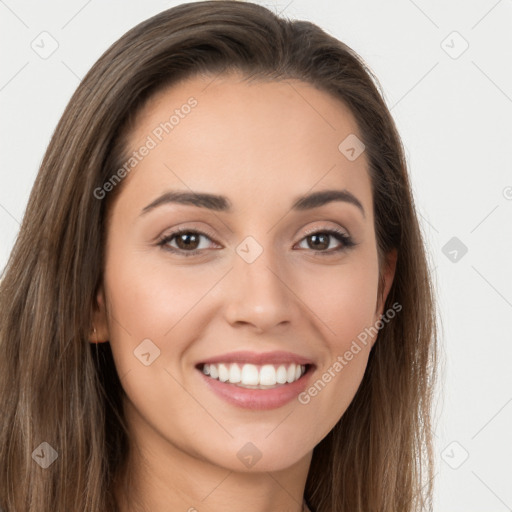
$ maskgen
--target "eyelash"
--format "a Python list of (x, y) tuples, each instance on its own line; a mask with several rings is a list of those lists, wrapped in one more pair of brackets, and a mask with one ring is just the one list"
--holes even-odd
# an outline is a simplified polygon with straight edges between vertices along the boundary
[[(320, 234), (324, 234), (332, 236), (343, 244), (342, 246), (334, 250), (328, 250), (317, 251), (310, 249), (319, 256), (327, 256), (340, 253), (349, 249), (357, 244), (352, 239), (349, 235), (335, 228), (328, 228), (326, 229), (316, 229), (307, 231), (301, 241), (313, 235)], [(202, 232), (197, 230), (184, 228), (177, 230), (162, 237), (157, 243), (162, 249), (187, 257), (194, 256), (203, 251), (202, 249), (197, 249), (190, 251), (169, 247), (166, 245), (174, 238), (182, 234), (195, 234), (201, 236), (205, 236), (211, 240), (213, 238), (211, 234), (207, 232)]]

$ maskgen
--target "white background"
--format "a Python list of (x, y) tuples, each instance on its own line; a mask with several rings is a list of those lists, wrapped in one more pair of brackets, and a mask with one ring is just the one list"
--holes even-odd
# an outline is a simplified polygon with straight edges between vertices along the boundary
[[(417, 0), (380, 1), (288, 0), (281, 2), (258, 2), (285, 16), (310, 20), (355, 49), (366, 61), (382, 83), (386, 101), (396, 121), (405, 146), (418, 209), (436, 277), (439, 305), (443, 323), (442, 339), (444, 368), (439, 394), (436, 433), (436, 512), (512, 511), (512, 335), (512, 123), (512, 1), (448, 2)], [(149, 1), (50, 0), (44, 1), (0, 0), (0, 155), (0, 270), (4, 267), (18, 231), (28, 197), (49, 139), (70, 97), (87, 70), (114, 41), (140, 21), (181, 2)], [(56, 51), (45, 60), (30, 47), (45, 30), (59, 43)], [(443, 248), (454, 236), (458, 245)], [(460, 242), (469, 249), (462, 255)]]

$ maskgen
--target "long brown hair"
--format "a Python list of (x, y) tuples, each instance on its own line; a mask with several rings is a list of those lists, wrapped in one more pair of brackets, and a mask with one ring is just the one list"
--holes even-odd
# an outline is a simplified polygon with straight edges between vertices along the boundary
[[(54, 132), (33, 187), (23, 221), (0, 284), (0, 452), (0, 506), (8, 512), (118, 511), (112, 487), (124, 464), (129, 442), (121, 404), (123, 392), (108, 343), (89, 343), (97, 290), (102, 278), (108, 208), (122, 186), (100, 201), (95, 194), (126, 161), (126, 137), (137, 113), (155, 92), (198, 74), (213, 75), (232, 70), (264, 80), (300, 79), (344, 102), (354, 114), (365, 145), (372, 185), (375, 227), (380, 259), (394, 247), (398, 253), (395, 277), (385, 305), (400, 304), (403, 310), (380, 330), (362, 382), (349, 408), (332, 430), (315, 448), (304, 495), (313, 512), (405, 512), (431, 509), (433, 469), (431, 410), (436, 372), (436, 319), (433, 286), (410, 186), (404, 152), (395, 124), (382, 98), (378, 81), (363, 60), (349, 47), (310, 22), (287, 20), (258, 5), (239, 1), (207, 1), (181, 4), (140, 23), (115, 42), (92, 67), (73, 95)], [(58, 458), (47, 469), (36, 463), (37, 455), (50, 457), (53, 448)]]

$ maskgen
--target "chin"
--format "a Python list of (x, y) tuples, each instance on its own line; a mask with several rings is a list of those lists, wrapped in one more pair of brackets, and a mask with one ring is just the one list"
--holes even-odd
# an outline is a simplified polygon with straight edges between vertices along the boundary
[[(309, 462), (312, 451), (304, 451), (304, 442), (298, 437), (296, 441), (288, 440), (283, 450), (285, 440), (279, 438), (259, 442), (256, 438), (246, 437), (243, 441), (239, 438), (233, 439), (228, 443), (224, 442), (216, 449), (208, 448), (207, 453), (203, 452), (204, 459), (215, 465), (234, 472), (245, 473), (274, 472), (284, 470), (291, 467), (305, 459)], [(302, 447), (301, 451), (296, 450), (298, 446)]]

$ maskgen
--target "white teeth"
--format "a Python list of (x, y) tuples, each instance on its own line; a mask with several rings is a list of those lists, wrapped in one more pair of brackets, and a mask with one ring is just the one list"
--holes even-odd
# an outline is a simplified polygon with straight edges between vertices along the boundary
[(218, 366), (216, 365), (211, 364), (209, 367), (209, 373), (212, 378), (217, 379), (219, 375), (218, 372)]
[(249, 364), (245, 364), (242, 369), (241, 376), (241, 383), (247, 385), (259, 385), (259, 374), (258, 369), (255, 365)]
[(295, 364), (291, 364), (288, 368), (287, 373), (287, 382), (290, 383), (297, 379), (295, 377), (296, 371), (296, 366)]
[(265, 365), (261, 367), (259, 379), (259, 384), (269, 386), (276, 384), (276, 373), (275, 369), (273, 365)]
[(237, 363), (232, 363), (230, 367), (230, 373), (229, 382), (232, 383), (237, 383), (241, 382), (241, 371)]
[(280, 366), (279, 366), (277, 371), (276, 374), (276, 379), (277, 383), (283, 384), (287, 382), (287, 369), (282, 365)]
[(230, 374), (230, 373), (227, 366), (223, 364), (219, 364), (218, 369), (219, 379), (221, 382), (225, 382), (229, 380)]
[(286, 365), (276, 365), (268, 364), (259, 366), (251, 364), (245, 364), (241, 365), (234, 363), (222, 363), (218, 364), (205, 364), (202, 369), (203, 373), (215, 379), (244, 387), (253, 388), (263, 388), (295, 382), (306, 372), (306, 365), (298, 365), (293, 363)]

